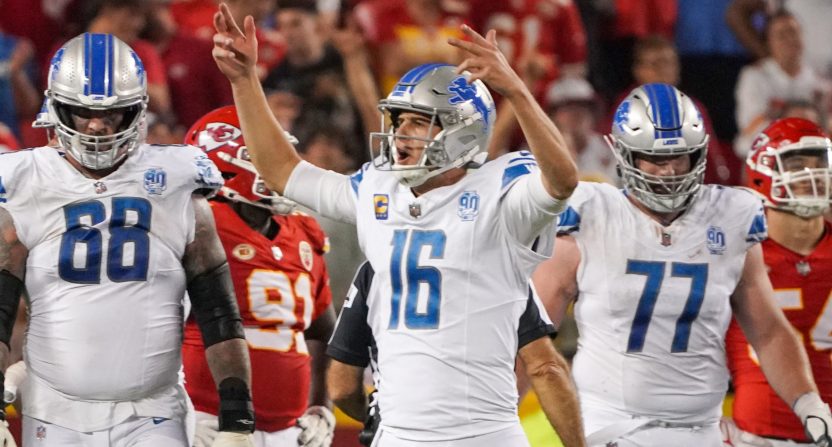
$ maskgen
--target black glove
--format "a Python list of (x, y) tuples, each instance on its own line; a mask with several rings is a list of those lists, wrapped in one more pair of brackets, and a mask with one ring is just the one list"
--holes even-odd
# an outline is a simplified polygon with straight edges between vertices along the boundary
[(371, 403), (368, 409), (368, 413), (364, 423), (364, 427), (359, 434), (359, 443), (364, 446), (370, 446), (372, 443), (381, 422), (381, 418), (379, 408), (375, 396), (376, 391), (373, 391), (370, 396), (370, 401)]
[(220, 384), (218, 392), (220, 401), (218, 415), (219, 427), (219, 431), (235, 432), (242, 433), (253, 433), (255, 429), (255, 419), (251, 395), (247, 385), (243, 380), (235, 377), (225, 378)]

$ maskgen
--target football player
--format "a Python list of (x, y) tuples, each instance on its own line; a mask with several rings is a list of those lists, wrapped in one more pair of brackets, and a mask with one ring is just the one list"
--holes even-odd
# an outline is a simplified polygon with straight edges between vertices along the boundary
[[(372, 331), (378, 347), (380, 428), (375, 443), (382, 447), (435, 441), (459, 446), (500, 445), (529, 445), (516, 414), (518, 397), (514, 367), (517, 356), (519, 318), (527, 306), (529, 276), (552, 245), (539, 235), (562, 211), (577, 182), (577, 172), (562, 137), (498, 49), (493, 31), (485, 38), (466, 26), (461, 29), (472, 41), (449, 40), (471, 56), (458, 67), (441, 64), (421, 65), (406, 73), (379, 107), (387, 118), (386, 132), (371, 135), (382, 154), (351, 177), (324, 170), (302, 161), (269, 112), (254, 69), (257, 45), (253, 20), (247, 17), (243, 34), (224, 5), (215, 17), (214, 58), (231, 83), (252, 161), (271, 188), (329, 218), (356, 223), (359, 242), (375, 273), (368, 301)], [(537, 379), (535, 389), (549, 418), (567, 445), (583, 445), (580, 419), (568, 369), (535, 360), (549, 357), (554, 348), (547, 340), (520, 356)], [(487, 145), (496, 115), (487, 83), (513, 104), (532, 151), (517, 152), (485, 163)]]
[[(832, 401), (832, 268), (832, 226), (822, 218), (830, 203), (832, 143), (827, 135), (816, 123), (800, 118), (784, 118), (773, 123), (759, 134), (748, 156), (746, 165), (747, 185), (764, 199), (769, 236), (762, 244), (763, 258), (777, 303), (795, 330), (799, 333), (803, 348), (807, 353), (820, 396), (825, 403)], [(726, 444), (738, 447), (812, 445), (811, 432), (807, 434), (801, 420), (795, 415), (789, 402), (783, 400), (766, 380), (759, 358), (734, 319), (729, 327), (726, 339), (728, 363), (735, 391), (732, 420), (723, 420), (723, 434)]]
[(4, 156), (0, 169), (0, 337), (0, 365), (5, 363), (10, 330), (19, 298), (25, 288), (30, 312), (24, 354), (29, 378), (22, 383), (23, 444), (49, 446), (84, 445), (129, 445), (186, 446), (184, 421), (187, 394), (177, 381), (181, 360), (183, 296), (187, 289), (207, 347), (205, 354), (218, 387), (221, 421), (214, 447), (250, 446), (254, 422), (249, 390), (249, 360), (228, 266), (205, 195), (222, 187), (222, 179), (212, 162), (198, 148), (145, 145), (143, 129), (147, 101), (145, 72), (140, 59), (130, 47), (112, 35), (84, 33), (65, 43), (51, 60), (47, 92), (49, 121), (55, 127), (59, 148), (43, 147)]
[(700, 114), (688, 96), (668, 84), (647, 84), (634, 89), (618, 107), (609, 139), (625, 189), (594, 183), (581, 183), (558, 223), (558, 236), (553, 257), (539, 268), (533, 279), (554, 321), (559, 323), (568, 304), (574, 300), (580, 339), (573, 366), (590, 445), (647, 446), (719, 446), (721, 405), (728, 383), (724, 342), (732, 312), (756, 351), (767, 378), (779, 395), (791, 405), (815, 442), (821, 445), (829, 440), (832, 415), (818, 397), (803, 350), (774, 300), (760, 245), (767, 235), (761, 200), (747, 191), (702, 184), (708, 140)]
[[(202, 148), (222, 173), (225, 183), (211, 204), (219, 236), (228, 259), (248, 344), (252, 367), (252, 394), (258, 429), (254, 434), (255, 446), (298, 446), (321, 447), (330, 445), (335, 427), (334, 417), (329, 409), (324, 376), (328, 362), (323, 351), (335, 325), (328, 276), (323, 256), (328, 249), (328, 240), (313, 218), (293, 210), (296, 204), (269, 190), (257, 174), (250, 160), (234, 106), (227, 106), (208, 113), (195, 123), (186, 135), (186, 143)], [(183, 353), (186, 387), (197, 411), (196, 447), (209, 446), (217, 430), (217, 406), (215, 388), (205, 356), (198, 325), (190, 319), (186, 325)]]

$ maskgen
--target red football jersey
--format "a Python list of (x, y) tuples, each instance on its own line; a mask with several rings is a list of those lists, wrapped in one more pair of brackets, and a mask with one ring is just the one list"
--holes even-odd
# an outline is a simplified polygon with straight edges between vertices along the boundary
[[(764, 258), (775, 292), (775, 296), (786, 316), (799, 334), (810, 360), (814, 377), (823, 400), (827, 402), (832, 401), (832, 299), (832, 225), (827, 223), (824, 237), (812, 253), (804, 257), (789, 250), (770, 239), (763, 243)], [(726, 339), (726, 346), (729, 367), (736, 392), (733, 408), (733, 418), (741, 429), (759, 435), (808, 442), (801, 423), (791, 410), (790, 406), (777, 396), (764, 377), (756, 357), (735, 319), (729, 327)]]
[[(227, 203), (211, 202), (217, 229), (227, 256), (249, 347), (252, 370), (252, 392), (258, 430), (272, 432), (291, 427), (307, 408), (310, 379), (310, 358), (302, 332), (332, 303), (324, 257), (327, 243), (324, 233), (312, 217), (299, 214), (273, 217), (280, 226), (280, 232), (272, 241), (249, 227)], [(187, 390), (197, 410), (217, 414), (218, 404), (217, 391), (206, 361), (200, 331), (192, 318), (186, 323), (183, 356)]]

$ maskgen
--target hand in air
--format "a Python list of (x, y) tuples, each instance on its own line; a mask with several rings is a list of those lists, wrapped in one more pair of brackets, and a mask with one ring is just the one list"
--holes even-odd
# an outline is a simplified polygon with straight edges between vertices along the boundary
[(218, 67), (232, 83), (249, 78), (257, 76), (256, 67), (258, 46), (253, 16), (247, 16), (244, 20), (244, 32), (236, 23), (227, 5), (223, 2), (213, 17), (216, 33), (213, 37), (214, 46), (212, 51), (212, 55)]
[(449, 38), (448, 43), (465, 51), (468, 55), (457, 68), (458, 73), (465, 71), (470, 72), (469, 83), (480, 78), (493, 90), (504, 96), (509, 96), (523, 92), (525, 88), (522, 80), (512, 68), (503, 54), (498, 48), (495, 30), (490, 30), (484, 37), (465, 24), (460, 28), (471, 41), (466, 41), (454, 38)]

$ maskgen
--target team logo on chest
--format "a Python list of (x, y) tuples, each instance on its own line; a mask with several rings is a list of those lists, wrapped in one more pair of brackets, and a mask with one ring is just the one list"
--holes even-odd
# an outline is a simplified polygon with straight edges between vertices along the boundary
[(311, 271), (313, 266), (314, 258), (312, 248), (310, 244), (306, 241), (301, 241), (298, 246), (300, 259), (303, 266), (307, 271)]
[(144, 187), (149, 194), (154, 195), (161, 195), (166, 188), (166, 172), (161, 168), (154, 167), (147, 170), (143, 176), (143, 181)]
[(466, 191), (459, 197), (458, 215), (462, 221), (473, 221), (477, 217), (479, 209), (480, 197), (476, 191)]
[(709, 226), (707, 230), (707, 247), (710, 253), (714, 255), (721, 255), (726, 251), (726, 246), (725, 235), (723, 231), (720, 227), (713, 226)]
[(232, 253), (234, 257), (238, 259), (243, 261), (247, 261), (253, 259), (256, 253), (254, 247), (245, 243), (243, 243), (236, 246), (232, 249)]

